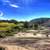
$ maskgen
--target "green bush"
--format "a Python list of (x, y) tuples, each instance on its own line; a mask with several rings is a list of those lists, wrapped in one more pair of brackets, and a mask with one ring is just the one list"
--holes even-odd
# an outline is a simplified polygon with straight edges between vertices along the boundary
[(38, 28), (38, 24), (34, 24), (34, 30), (37, 30)]
[(6, 33), (2, 33), (4, 32), (0, 33), (0, 38), (2, 38), (6, 37)]
[(6, 36), (13, 36), (15, 34), (13, 33), (6, 33)]

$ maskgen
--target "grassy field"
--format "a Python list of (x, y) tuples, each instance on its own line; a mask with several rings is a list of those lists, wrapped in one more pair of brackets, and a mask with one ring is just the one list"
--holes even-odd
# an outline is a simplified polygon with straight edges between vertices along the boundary
[(13, 23), (4, 22), (0, 22), (0, 31), (4, 31), (9, 30), (17, 25)]

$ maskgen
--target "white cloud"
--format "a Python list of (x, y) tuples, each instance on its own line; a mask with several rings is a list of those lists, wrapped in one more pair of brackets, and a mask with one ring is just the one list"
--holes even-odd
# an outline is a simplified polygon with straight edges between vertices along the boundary
[(0, 16), (3, 16), (4, 14), (1, 10), (0, 12)]
[(12, 5), (11, 1), (7, 0), (2, 0), (4, 4), (5, 5), (12, 6), (10, 7), (18, 8), (19, 6), (14, 3)]
[(4, 2), (10, 3), (10, 1), (6, 1)]
[(13, 4), (8, 4), (12, 7), (17, 8), (20, 6)]
[(11, 1), (7, 0), (3, 0), (1, 1), (9, 3)]
[(5, 5), (9, 5), (11, 2), (8, 0), (2, 0), (4, 6)]

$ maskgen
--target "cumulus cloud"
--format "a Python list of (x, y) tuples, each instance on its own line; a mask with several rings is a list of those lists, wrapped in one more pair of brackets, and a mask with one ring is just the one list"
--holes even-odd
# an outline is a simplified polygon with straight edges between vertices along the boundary
[(20, 6), (13, 4), (8, 4), (12, 7), (17, 8)]

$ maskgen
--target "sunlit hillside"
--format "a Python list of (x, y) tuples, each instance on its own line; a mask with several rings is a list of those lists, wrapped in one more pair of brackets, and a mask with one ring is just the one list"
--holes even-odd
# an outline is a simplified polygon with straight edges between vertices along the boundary
[(13, 23), (4, 22), (0, 22), (0, 31), (4, 31), (11, 30), (11, 28), (15, 27), (17, 25)]

